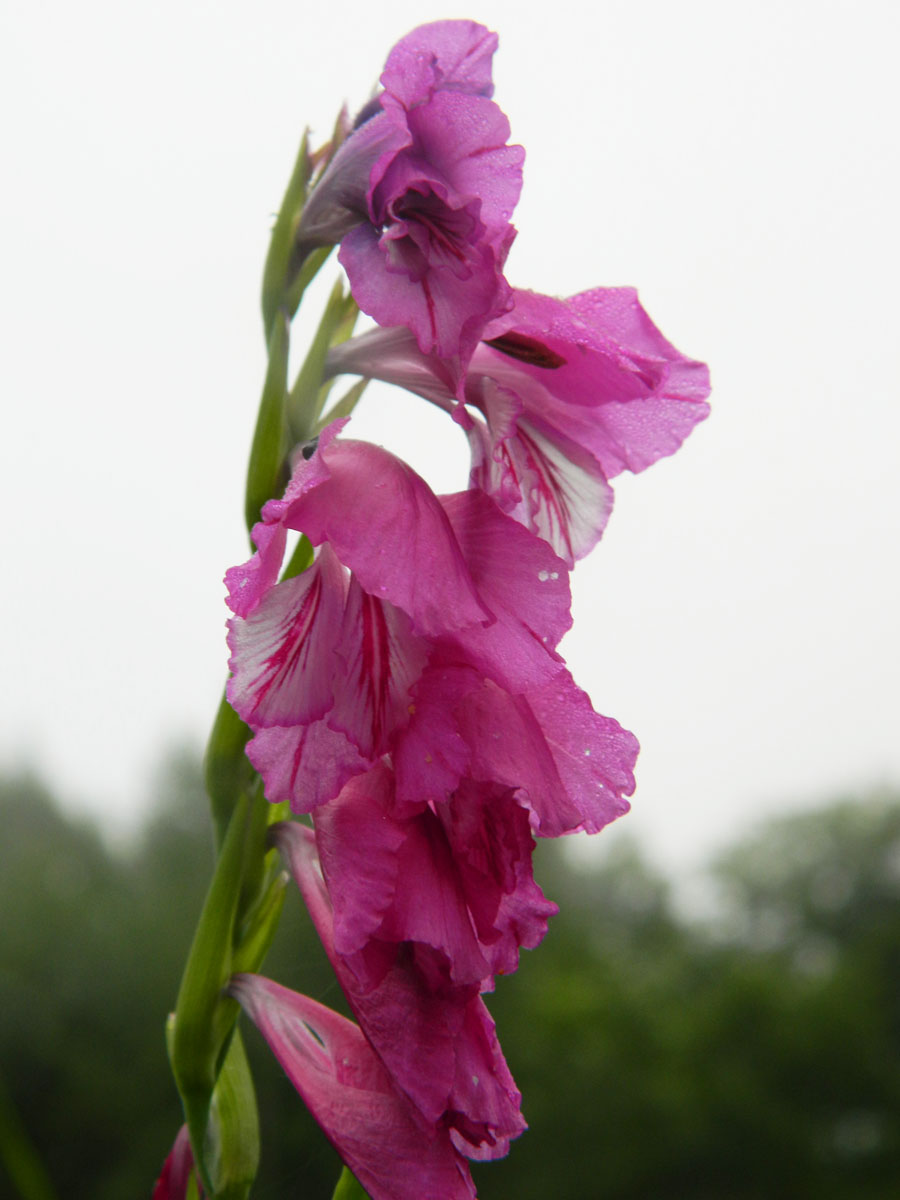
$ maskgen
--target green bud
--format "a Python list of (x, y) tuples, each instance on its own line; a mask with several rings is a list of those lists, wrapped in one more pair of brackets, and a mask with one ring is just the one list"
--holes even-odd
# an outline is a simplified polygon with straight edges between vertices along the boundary
[(315, 336), (287, 400), (287, 417), (292, 439), (297, 443), (308, 441), (314, 434), (329, 387), (323, 384), (323, 376), (327, 354), (332, 345), (349, 337), (358, 314), (358, 307), (350, 294), (344, 295), (342, 285), (339, 280), (333, 288)]
[[(309, 148), (309, 129), (304, 132), (292, 173), (273, 228), (263, 274), (262, 306), (266, 339), (269, 343), (277, 314), (286, 308), (287, 279), (290, 271), (296, 232), (305, 201), (314, 163)], [(296, 306), (288, 313), (289, 319), (296, 310)]]
[(258, 1169), (260, 1151), (259, 1125), (254, 1085), (239, 1031), (235, 1029), (214, 1090), (205, 1142), (205, 1156), (213, 1186), (214, 1200), (247, 1200)]
[(281, 494), (286, 482), (287, 429), (285, 412), (290, 335), (288, 316), (280, 311), (274, 316), (269, 344), (269, 361), (257, 418), (248, 467), (245, 506), (245, 515), (248, 532), (259, 519), (262, 507), (271, 498)]
[(232, 973), (244, 972), (255, 973), (261, 967), (273, 940), (285, 901), (289, 875), (283, 871), (278, 871), (241, 924), (232, 958)]

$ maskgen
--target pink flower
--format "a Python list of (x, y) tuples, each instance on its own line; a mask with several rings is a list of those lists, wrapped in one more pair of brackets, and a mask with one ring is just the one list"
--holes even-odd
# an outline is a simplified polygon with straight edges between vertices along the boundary
[[(519, 946), (534, 947), (541, 941), (555, 906), (547, 902), (532, 877), (531, 858), (533, 847), (527, 812), (515, 800), (512, 789), (465, 780), (444, 803), (399, 813), (396, 808), (393, 771), (382, 763), (351, 781), (334, 801), (317, 811), (315, 820), (318, 851), (335, 910), (335, 945), (345, 958), (364, 951), (371, 940), (393, 946), (411, 942), (432, 948), (446, 965), (449, 982), (475, 985), (484, 990), (493, 975), (516, 970)], [(374, 982), (362, 958), (354, 969), (361, 979)]]
[[(391, 825), (386, 808), (378, 809), (378, 794), (389, 776), (376, 767), (368, 789), (347, 785), (356, 792), (319, 811), (316, 831), (289, 821), (275, 827), (276, 842), (286, 858), (344, 992), (365, 1035), (397, 1086), (412, 1101), (425, 1124), (449, 1126), (458, 1149), (469, 1157), (484, 1159), (506, 1155), (510, 1139), (524, 1131), (519, 1095), (502, 1055), (492, 1021), (478, 993), (478, 983), (453, 983), (448, 962), (435, 942), (384, 940), (387, 911), (396, 905), (396, 895), (406, 860), (403, 824)], [(415, 902), (433, 909), (441, 901), (440, 888), (422, 887), (422, 877), (433, 861), (426, 856), (416, 867), (417, 879), (403, 879)], [(316, 842), (321, 841), (329, 869), (326, 881)], [(370, 904), (379, 910), (381, 921), (373, 926)], [(556, 907), (543, 902), (545, 915)]]
[(467, 1164), (454, 1144), (449, 1127), (439, 1124), (423, 1130), (418, 1112), (398, 1090), (357, 1025), (312, 1000), (256, 975), (235, 975), (228, 988), (260, 1030), (305, 1103), (345, 1163), (374, 1200), (422, 1200), (425, 1196), (446, 1200), (470, 1200), (476, 1195)]
[[(551, 550), (474, 491), (439, 499), (411, 469), (384, 450), (364, 443), (336, 440), (337, 423), (324, 432), (310, 460), (299, 457), (284, 499), (268, 502), (253, 535), (259, 550), (247, 563), (228, 572), (231, 660), (230, 703), (257, 734), (248, 751), (272, 799), (291, 798), (296, 811), (309, 811), (337, 795), (344, 783), (392, 750), (410, 718), (411, 691), (433, 654), (464, 663), (513, 692), (546, 685), (564, 669), (555, 647), (570, 623), (567, 571)], [(311, 569), (291, 580), (276, 582), (290, 529), (302, 530), (320, 550)]]
[[(189, 1182), (193, 1173), (194, 1163), (187, 1126), (183, 1125), (177, 1135), (171, 1151), (165, 1161), (160, 1175), (155, 1184), (151, 1200), (185, 1200)], [(195, 1180), (198, 1194), (201, 1200), (205, 1194), (199, 1182)]]
[(328, 363), (332, 373), (359, 373), (404, 386), (452, 412), (467, 430), (472, 450), (471, 484), (488, 492), (502, 509), (546, 540), (569, 566), (589, 551), (601, 536), (612, 507), (613, 495), (608, 480), (626, 469), (636, 473), (675, 451), (694, 426), (708, 414), (709, 373), (704, 365), (684, 357), (667, 342), (645, 314), (632, 288), (595, 289), (564, 300), (516, 290), (512, 309), (489, 324), (472, 358), (464, 386), (466, 410), (456, 408), (457, 384), (438, 357), (425, 354), (404, 328), (374, 330), (333, 349)]
[(498, 39), (483, 27), (469, 21), (444, 21), (422, 26), (396, 44), (382, 74), (383, 92), (342, 146), (309, 197), (297, 234), (301, 254), (316, 245), (341, 241), (340, 257), (359, 307), (383, 325), (402, 324), (410, 328), (423, 352), (438, 355), (459, 378), (487, 323), (508, 309), (512, 296), (501, 271), (515, 232), (509, 221), (521, 188), (522, 148), (507, 146), (510, 125), (491, 99), (490, 61)]

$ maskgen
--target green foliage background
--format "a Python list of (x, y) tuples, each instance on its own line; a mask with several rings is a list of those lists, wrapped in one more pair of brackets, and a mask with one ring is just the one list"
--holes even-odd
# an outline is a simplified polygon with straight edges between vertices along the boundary
[[(546, 893), (562, 907), (543, 945), (488, 999), (531, 1126), (505, 1162), (474, 1167), (481, 1200), (803, 1200), (888, 1200), (900, 1194), (900, 796), (878, 795), (775, 821), (716, 864), (713, 915), (703, 923), (678, 916), (666, 884), (631, 847), (620, 848), (595, 868), (577, 868), (555, 843), (539, 846), (537, 873)], [(186, 753), (172, 758), (158, 784), (161, 806), (133, 849), (115, 853), (89, 825), (65, 816), (33, 777), (0, 781), (0, 1195), (95, 1200), (147, 1197), (182, 1117), (166, 1063), (163, 1032), (212, 865), (211, 837), (197, 761)], [(338, 1161), (252, 1028), (247, 1039), (259, 1092), (263, 1145), (259, 1200), (328, 1200), (339, 1172)], [(266, 973), (337, 1008), (343, 1001), (296, 895), (291, 897)], [(51, 1188), (29, 1173), (29, 1144), (50, 1178)]]

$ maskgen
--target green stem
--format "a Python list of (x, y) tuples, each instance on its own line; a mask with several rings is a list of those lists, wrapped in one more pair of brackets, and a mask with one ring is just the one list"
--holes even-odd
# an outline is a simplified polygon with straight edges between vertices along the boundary
[(241, 720), (223, 695), (207, 746), (204, 761), (204, 778), (216, 832), (216, 846), (221, 849), (233, 813), (241, 795), (249, 794), (255, 780), (255, 773), (245, 753), (245, 748), (252, 732)]

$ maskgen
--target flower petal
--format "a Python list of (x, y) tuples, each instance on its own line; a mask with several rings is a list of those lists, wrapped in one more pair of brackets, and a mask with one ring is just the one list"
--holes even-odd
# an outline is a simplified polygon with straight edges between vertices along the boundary
[(339, 642), (347, 584), (343, 570), (328, 546), (324, 546), (309, 569), (270, 588), (246, 619), (235, 617), (229, 623), (230, 670), (234, 673), (228, 683), (228, 700), (244, 721), (256, 728), (262, 726), (307, 724), (322, 717), (334, 704), (335, 654)]
[[(359, 225), (343, 239), (338, 258), (347, 273), (354, 298), (362, 311), (384, 326), (406, 324), (414, 334), (423, 352), (436, 355), (446, 361), (455, 383), (479, 341), (485, 323), (506, 309), (510, 292), (501, 274), (502, 261), (491, 247), (476, 243), (466, 247), (467, 273), (462, 279), (454, 269), (439, 269), (444, 247), (429, 247), (416, 273), (398, 266), (396, 241), (368, 225)], [(445, 224), (451, 219), (448, 213), (438, 224)]]
[(394, 903), (400, 868), (399, 851), (405, 839), (405, 829), (387, 818), (387, 795), (392, 780), (389, 771), (380, 764), (367, 774), (350, 782), (337, 799), (318, 815), (316, 822), (316, 840), (329, 892), (334, 899), (334, 935), (337, 952), (345, 957), (362, 948), (381, 927), (383, 919)]
[(498, 43), (497, 35), (478, 23), (466, 20), (445, 20), (423, 24), (401, 39), (392, 49), (380, 80), (386, 91), (400, 103), (409, 108), (427, 98), (436, 90), (443, 89), (487, 96), (492, 95), (491, 62)]
[[(188, 1186), (194, 1169), (194, 1161), (187, 1126), (183, 1124), (177, 1135), (171, 1151), (165, 1161), (160, 1175), (155, 1184), (151, 1200), (185, 1200)], [(198, 1194), (201, 1200), (204, 1195), (203, 1189), (195, 1179)]]
[(256, 975), (235, 975), (228, 988), (256, 1024), (322, 1130), (373, 1200), (418, 1200), (431, 1196), (449, 1200), (471, 1200), (476, 1194), (467, 1167), (452, 1144), (448, 1130), (439, 1126), (424, 1134), (410, 1101), (393, 1087), (390, 1076), (356, 1025), (312, 1000)]
[(494, 974), (509, 974), (517, 970), (520, 947), (534, 949), (546, 935), (548, 919), (559, 910), (555, 904), (546, 900), (532, 873), (533, 840), (530, 832), (528, 814), (515, 800), (511, 789), (465, 780), (449, 802), (437, 809), (456, 864), (473, 922)]
[(464, 1025), (456, 1044), (456, 1074), (451, 1099), (455, 1106), (455, 1119), (450, 1136), (458, 1149), (470, 1159), (482, 1161), (496, 1160), (508, 1154), (510, 1140), (520, 1135), (528, 1127), (520, 1111), (521, 1097), (501, 1051), (493, 1020), (480, 997), (468, 1006), (465, 1012)]
[(287, 527), (303, 531), (314, 545), (329, 541), (341, 562), (352, 570), (366, 592), (389, 601), (409, 615), (414, 632), (428, 636), (446, 633), (488, 621), (491, 615), (480, 600), (447, 517), (428, 485), (410, 467), (381, 447), (345, 439), (320, 447), (308, 462), (299, 459), (285, 498), (282, 520)]
[[(581, 813), (580, 828), (593, 834), (630, 809), (627, 798), (635, 789), (633, 770), (639, 749), (637, 739), (616, 721), (595, 712), (586, 693), (577, 687), (566, 672), (550, 686), (530, 693), (527, 701), (540, 727), (566, 791)], [(542, 823), (538, 832), (545, 836), (555, 836), (552, 809), (548, 820), (539, 812)]]
[[(466, 750), (466, 760), (459, 776), (512, 789), (531, 812), (531, 823), (537, 835), (552, 837), (583, 829), (593, 833), (628, 810), (627, 796), (634, 790), (633, 770), (638, 748), (636, 738), (613, 720), (599, 715), (565, 669), (560, 671), (551, 682), (515, 697), (488, 679), (475, 686), (470, 675), (434, 670), (426, 673), (417, 692), (416, 707), (408, 735), (419, 752), (433, 740), (444, 741), (451, 728)], [(416, 762), (409, 763), (402, 744), (397, 758), (403, 800), (416, 777)], [(441, 687), (450, 685), (442, 699)]]
[(505, 1153), (510, 1139), (526, 1127), (520, 1111), (521, 1098), (504, 1061), (491, 1018), (473, 987), (431, 987), (404, 946), (396, 947), (392, 962), (376, 984), (364, 988), (347, 960), (335, 951), (332, 905), (317, 858), (315, 837), (309, 829), (287, 821), (273, 828), (276, 842), (286, 857), (338, 979), (363, 1032), (386, 1066), (395, 1084), (408, 1095), (427, 1121), (434, 1123), (444, 1119), (465, 1136), (453, 1138), (461, 1152), (471, 1157), (493, 1158)]
[(613, 507), (613, 493), (596, 459), (576, 443), (557, 433), (548, 436), (521, 416), (522, 404), (514, 394), (485, 377), (481, 389), (481, 404), (487, 423), (473, 421), (468, 431), (472, 452), (470, 484), (488, 493), (505, 512), (543, 538), (569, 567), (591, 550), (601, 536)]
[[(634, 288), (597, 288), (564, 300), (516, 290), (514, 308), (489, 326), (472, 364), (473, 373), (485, 373), (521, 397), (527, 418), (540, 428), (556, 430), (594, 454), (608, 480), (625, 469), (637, 472), (676, 450), (694, 426), (708, 415), (709, 376), (705, 365), (682, 356), (659, 332), (639, 303)], [(519, 342), (542, 348), (544, 357), (531, 351), (524, 355), (505, 340), (512, 333)]]
[(247, 754), (252, 764), (264, 779), (266, 799), (274, 803), (288, 800), (294, 813), (307, 813), (334, 798), (349, 779), (367, 770), (371, 765), (343, 733), (330, 729), (323, 719), (308, 725), (263, 728), (257, 731), (247, 748)]
[(363, 591), (355, 577), (351, 576), (337, 656), (338, 679), (335, 685), (335, 706), (328, 718), (328, 725), (345, 733), (364, 757), (374, 760), (389, 749), (390, 741), (407, 721), (411, 687), (421, 673), (427, 658), (427, 648), (423, 640), (412, 634), (408, 616), (394, 606)]
[(410, 721), (393, 754), (396, 782), (395, 801), (401, 806), (397, 812), (410, 815), (421, 810), (427, 804), (439, 804), (446, 800), (469, 769), (471, 749), (460, 732), (454, 712), (465, 696), (481, 688), (484, 677), (471, 667), (435, 664), (425, 671), (416, 686)]
[(554, 649), (571, 624), (570, 595), (567, 567), (545, 542), (502, 513), (479, 488), (440, 498), (480, 595), (497, 619), (491, 625), (471, 627), (454, 635), (453, 642), (462, 647), (467, 659), (513, 692), (550, 680), (561, 667), (562, 660)]
[(342, 144), (311, 192), (303, 210), (297, 233), (297, 254), (301, 258), (316, 246), (336, 244), (356, 226), (369, 220), (367, 198), (373, 173), (383, 169), (412, 139), (403, 122), (384, 112), (379, 112), (354, 130)]
[(349, 782), (338, 798), (317, 813), (316, 830), (322, 869), (334, 907), (335, 944), (339, 954), (350, 955), (374, 937), (389, 943), (417, 942), (436, 950), (446, 959), (453, 984), (480, 984), (490, 973), (489, 964), (479, 946), (450, 848), (436, 816), (429, 809), (407, 821), (391, 816), (394, 774), (381, 763), (368, 773)]

